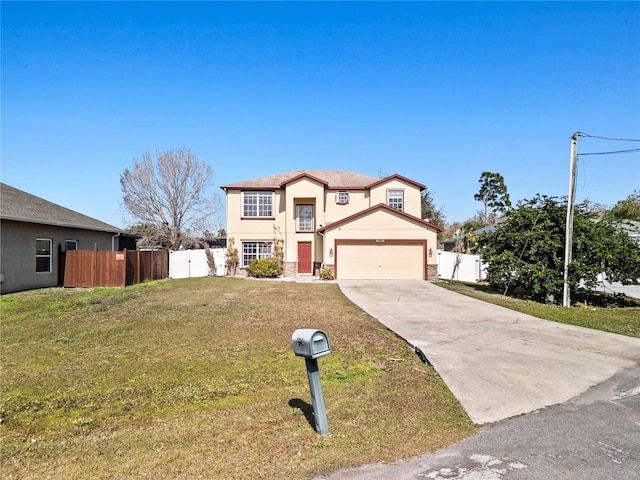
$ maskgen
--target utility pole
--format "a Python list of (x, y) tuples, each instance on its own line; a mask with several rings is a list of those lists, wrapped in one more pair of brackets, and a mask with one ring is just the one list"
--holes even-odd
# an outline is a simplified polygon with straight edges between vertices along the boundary
[(564, 270), (563, 303), (563, 307), (570, 307), (570, 294), (568, 274), (572, 255), (572, 241), (573, 221), (575, 194), (576, 166), (577, 166), (577, 140), (580, 133), (577, 132), (572, 135), (570, 166), (570, 174), (569, 189), (565, 235), (565, 247)]

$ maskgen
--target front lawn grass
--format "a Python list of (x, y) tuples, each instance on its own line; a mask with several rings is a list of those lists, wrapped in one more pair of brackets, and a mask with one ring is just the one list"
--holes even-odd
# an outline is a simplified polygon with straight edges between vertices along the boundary
[[(345, 298), (336, 284), (303, 284), (222, 278), (155, 281), (122, 289), (69, 290), (49, 289), (1, 296), (0, 355), (2, 386), (0, 398), (1, 472), (4, 479), (124, 479), (139, 478), (188, 479), (303, 479), (337, 468), (410, 457), (448, 445), (476, 432), (473, 424), (432, 367), (424, 366), (400, 339)], [(292, 355), (291, 336), (296, 328), (318, 328), (328, 332), (333, 354), (318, 359), (331, 435), (325, 438), (315, 433), (304, 359)]]
[(506, 296), (493, 292), (487, 285), (461, 282), (457, 281), (449, 282), (442, 281), (436, 284), (450, 290), (523, 313), (543, 319), (616, 333), (633, 337), (640, 337), (640, 300), (628, 297), (613, 297), (595, 293), (583, 297), (577, 300), (571, 308), (566, 308), (556, 305), (548, 305), (526, 300), (522, 300)]

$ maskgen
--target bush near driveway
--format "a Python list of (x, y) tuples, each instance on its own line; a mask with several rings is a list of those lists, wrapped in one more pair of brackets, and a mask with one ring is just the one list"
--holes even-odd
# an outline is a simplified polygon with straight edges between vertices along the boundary
[[(567, 212), (567, 203), (556, 198), (538, 195), (534, 199), (520, 201), (517, 207), (508, 211), (506, 220), (496, 225), (494, 230), (477, 236), (477, 250), (488, 265), (486, 280), (495, 292), (506, 294), (514, 297), (544, 303), (548, 298), (562, 299), (564, 280), (565, 234)], [(612, 282), (620, 282), (625, 285), (637, 284), (640, 277), (640, 245), (616, 224), (605, 220), (596, 221), (595, 214), (587, 209), (586, 204), (575, 205), (573, 221), (572, 261), (569, 266), (568, 282), (572, 300), (590, 290), (598, 290), (602, 274)]]
[[(2, 387), (0, 404), (2, 447), (0, 462), (3, 478), (229, 478), (311, 478), (315, 473), (349, 466), (415, 456), (462, 439), (476, 430), (435, 371), (421, 363), (402, 341), (346, 299), (335, 284), (302, 284), (219, 278), (156, 281), (122, 289), (97, 289), (90, 291), (51, 289), (2, 296), (1, 343)], [(319, 328), (329, 333), (333, 352), (319, 361), (331, 437), (321, 437), (314, 432), (304, 360), (293, 355), (290, 338), (296, 328)]]

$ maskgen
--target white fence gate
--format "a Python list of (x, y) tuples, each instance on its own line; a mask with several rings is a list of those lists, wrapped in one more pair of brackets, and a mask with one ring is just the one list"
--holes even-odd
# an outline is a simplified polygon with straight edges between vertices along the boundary
[[(205, 277), (210, 275), (209, 267), (206, 256), (206, 252), (203, 248), (198, 250), (190, 250), (170, 251), (169, 260), (169, 277), (175, 279), (186, 278)], [(215, 248), (210, 250), (213, 254), (216, 270), (211, 275), (222, 276), (225, 274), (225, 260), (226, 248)]]
[[(477, 282), (486, 278), (486, 273), (485, 266), (479, 255), (459, 254), (452, 252), (446, 252), (442, 250), (437, 250), (438, 260), (438, 277), (441, 279), (451, 279), (456, 280), (468, 282)], [(460, 256), (460, 263), (454, 275), (453, 276), (454, 267), (456, 262), (456, 256)]]

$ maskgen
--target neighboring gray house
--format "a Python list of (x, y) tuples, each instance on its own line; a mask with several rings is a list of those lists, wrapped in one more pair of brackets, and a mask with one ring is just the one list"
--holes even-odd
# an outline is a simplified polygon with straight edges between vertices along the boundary
[(4, 184), (0, 182), (0, 294), (32, 289), (62, 285), (63, 266), (59, 265), (61, 256), (60, 252), (79, 249), (86, 250), (93, 250), (96, 243), (100, 251), (135, 247), (135, 239), (118, 228)]

